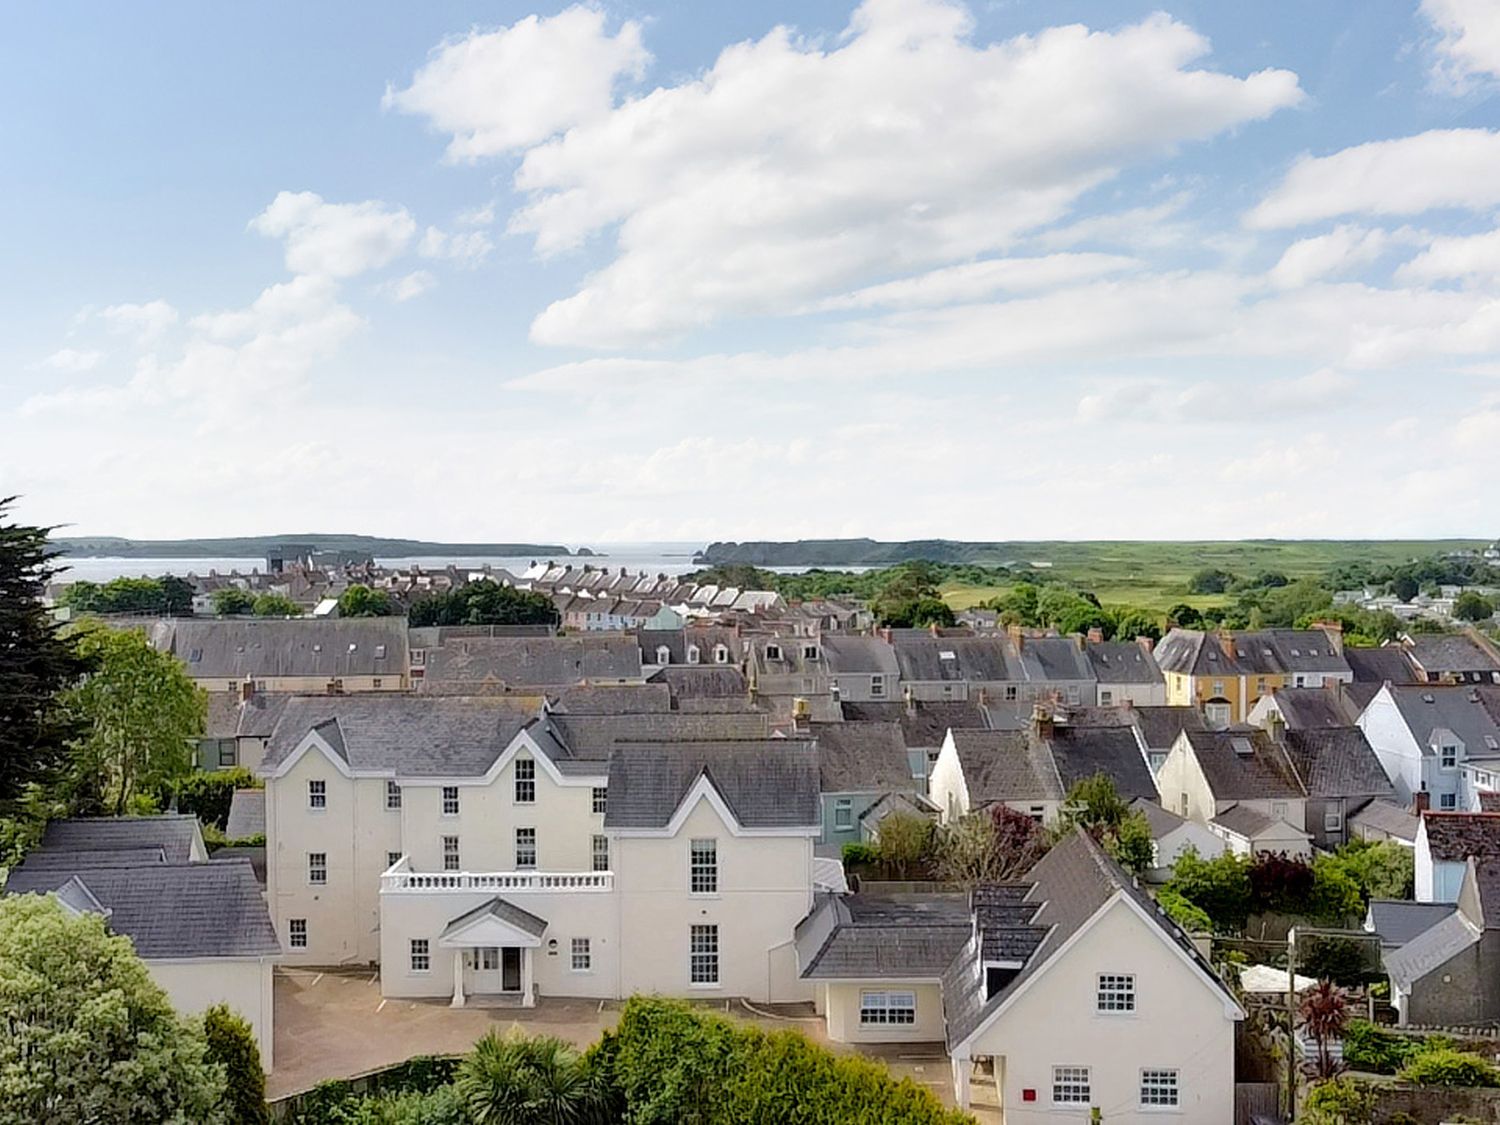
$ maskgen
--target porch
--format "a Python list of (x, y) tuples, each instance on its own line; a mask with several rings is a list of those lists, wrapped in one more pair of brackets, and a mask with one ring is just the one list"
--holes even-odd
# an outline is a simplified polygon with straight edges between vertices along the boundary
[(547, 928), (547, 921), (496, 896), (453, 919), (438, 938), (438, 947), (452, 951), (454, 984), (451, 1007), (460, 1008), (472, 1003), (488, 1007), (534, 1007), (536, 1000), (533, 957)]

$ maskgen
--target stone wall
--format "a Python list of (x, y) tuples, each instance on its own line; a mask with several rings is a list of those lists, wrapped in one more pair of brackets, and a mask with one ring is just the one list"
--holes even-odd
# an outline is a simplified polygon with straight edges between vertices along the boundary
[(1376, 1106), (1372, 1121), (1374, 1125), (1435, 1125), (1459, 1119), (1490, 1125), (1500, 1125), (1500, 1089), (1476, 1089), (1417, 1087), (1397, 1085), (1387, 1086), (1375, 1086)]

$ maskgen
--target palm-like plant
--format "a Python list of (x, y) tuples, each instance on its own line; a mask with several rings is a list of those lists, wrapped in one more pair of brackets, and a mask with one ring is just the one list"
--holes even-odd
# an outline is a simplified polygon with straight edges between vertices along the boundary
[(1341, 1038), (1351, 1017), (1347, 992), (1326, 979), (1306, 990), (1299, 1007), (1299, 1020), (1304, 1030), (1317, 1044), (1318, 1054), (1314, 1063), (1315, 1077), (1322, 1079), (1333, 1078), (1341, 1067), (1332, 1060), (1330, 1045), (1335, 1038)]
[(480, 1040), (460, 1066), (454, 1083), (475, 1125), (600, 1125), (605, 1119), (607, 1099), (601, 1082), (572, 1046), (554, 1037), (527, 1037), (515, 1031), (502, 1036), (493, 1031)]

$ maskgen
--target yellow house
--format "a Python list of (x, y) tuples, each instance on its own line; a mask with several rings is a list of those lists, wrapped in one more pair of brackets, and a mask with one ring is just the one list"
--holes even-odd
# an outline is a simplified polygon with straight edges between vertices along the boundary
[(1173, 628), (1156, 648), (1155, 655), (1166, 682), (1168, 705), (1198, 706), (1212, 725), (1221, 727), (1245, 721), (1257, 701), (1275, 689), (1285, 687), (1319, 687), (1332, 682), (1353, 682), (1353, 672), (1343, 655), (1342, 632), (1337, 624), (1323, 622), (1308, 630), (1279, 629), (1213, 632)]

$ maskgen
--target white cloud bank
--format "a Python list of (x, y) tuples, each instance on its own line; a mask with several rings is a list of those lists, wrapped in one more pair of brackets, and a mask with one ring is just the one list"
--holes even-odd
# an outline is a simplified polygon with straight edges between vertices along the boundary
[(390, 208), (377, 201), (338, 204), (325, 202), (321, 196), (311, 191), (296, 192), (282, 191), (250, 224), (250, 229), (269, 237), (285, 239), (285, 264), (293, 273), (346, 278), (389, 264), (406, 250), (417, 231), (417, 224), (405, 208)]
[(1434, 68), (1434, 76), (1439, 85), (1458, 93), (1466, 92), (1476, 79), (1500, 77), (1500, 6), (1493, 0), (1422, 0), (1421, 11), (1440, 35), (1436, 48), (1437, 59)]

